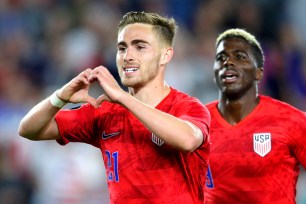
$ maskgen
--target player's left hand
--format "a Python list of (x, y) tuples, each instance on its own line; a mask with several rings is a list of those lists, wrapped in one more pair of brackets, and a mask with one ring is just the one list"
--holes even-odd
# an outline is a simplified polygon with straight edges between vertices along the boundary
[(97, 104), (99, 104), (100, 105), (104, 100), (117, 103), (118, 102), (121, 95), (125, 93), (125, 91), (120, 87), (118, 83), (106, 67), (102, 66), (101, 66), (94, 68), (89, 79), (89, 81), (93, 82), (93, 81), (97, 80), (101, 86), (104, 91), (104, 94), (98, 97), (97, 100)]

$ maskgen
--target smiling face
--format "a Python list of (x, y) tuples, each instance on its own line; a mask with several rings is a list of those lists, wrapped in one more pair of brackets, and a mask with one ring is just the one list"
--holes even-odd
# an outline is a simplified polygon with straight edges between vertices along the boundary
[(117, 52), (116, 61), (119, 74), (122, 84), (128, 87), (141, 87), (154, 80), (158, 80), (158, 76), (162, 75), (160, 70), (161, 62), (162, 64), (161, 58), (165, 49), (163, 48), (162, 43), (156, 32), (154, 32), (152, 25), (139, 23), (134, 23), (126, 26), (119, 32), (118, 37)]
[(216, 51), (216, 56), (214, 66), (214, 71), (215, 81), (222, 95), (228, 98), (237, 99), (246, 94), (251, 93), (257, 93), (257, 86), (258, 81), (262, 79), (263, 69), (257, 67), (256, 61), (252, 52), (251, 46), (244, 40), (240, 38), (234, 37), (232, 38), (227, 38), (221, 41), (218, 45)]

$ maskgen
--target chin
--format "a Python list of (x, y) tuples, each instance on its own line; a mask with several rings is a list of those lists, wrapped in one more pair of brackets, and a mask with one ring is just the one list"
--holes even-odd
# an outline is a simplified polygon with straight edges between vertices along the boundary
[(121, 82), (124, 86), (133, 88), (134, 87), (135, 87), (139, 84), (137, 82), (133, 81), (125, 80), (121, 80)]
[(231, 100), (235, 100), (241, 98), (242, 95), (244, 95), (244, 92), (242, 90), (238, 89), (226, 89), (222, 91), (222, 95)]

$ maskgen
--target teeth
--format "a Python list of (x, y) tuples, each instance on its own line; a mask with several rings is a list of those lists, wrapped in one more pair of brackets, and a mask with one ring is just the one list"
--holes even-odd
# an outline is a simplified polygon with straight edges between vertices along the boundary
[(226, 76), (224, 77), (226, 78), (234, 78), (234, 75), (228, 75)]
[(138, 70), (138, 68), (127, 68), (123, 71), (128, 72), (133, 72)]

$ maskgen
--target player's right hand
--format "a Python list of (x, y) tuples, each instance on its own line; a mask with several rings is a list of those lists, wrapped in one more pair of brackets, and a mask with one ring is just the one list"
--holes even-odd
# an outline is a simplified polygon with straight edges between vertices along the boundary
[(99, 107), (98, 106), (96, 99), (90, 96), (89, 93), (89, 89), (92, 82), (95, 82), (92, 80), (90, 81), (89, 79), (92, 73), (92, 69), (88, 68), (82, 72), (77, 76), (70, 81), (57, 91), (57, 96), (62, 100), (66, 102), (75, 103), (81, 103), (85, 102), (90, 103), (90, 104), (95, 107)]

